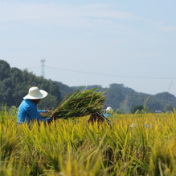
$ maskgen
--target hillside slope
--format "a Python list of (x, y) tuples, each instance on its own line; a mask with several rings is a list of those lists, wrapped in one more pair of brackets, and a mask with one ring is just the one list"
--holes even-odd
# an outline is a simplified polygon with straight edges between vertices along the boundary
[(47, 80), (41, 77), (36, 76), (32, 73), (30, 73), (26, 70), (22, 71), (17, 68), (11, 68), (9, 64), (6, 61), (0, 60), (0, 104), (5, 104), (9, 107), (13, 105), (15, 106), (19, 106), (19, 105), (23, 99), (23, 97), (27, 94), (30, 87), (36, 86), (47, 91), (49, 94), (46, 98), (41, 101), (39, 105), (39, 108), (47, 108), (52, 109), (50, 108), (55, 108), (61, 100), (61, 94), (58, 86), (55, 82)]
[[(55, 108), (59, 104), (66, 94), (70, 93), (71, 94), (80, 87), (70, 87), (60, 82), (55, 82), (51, 80), (47, 80), (41, 77), (39, 77), (31, 73), (26, 70), (22, 71), (17, 68), (11, 68), (9, 64), (6, 61), (0, 60), (0, 104), (7, 104), (8, 107), (13, 105), (17, 106), (21, 103), (22, 99), (27, 93), (30, 87), (36, 86), (47, 91), (49, 94), (47, 98), (43, 99), (39, 105), (39, 108), (50, 108), (48, 109)], [(90, 89), (98, 87), (98, 91), (105, 91), (106, 99), (106, 103), (105, 107), (110, 106), (115, 110), (119, 108), (126, 112), (130, 112), (130, 109), (135, 105), (144, 105), (146, 100), (150, 95), (150, 97), (147, 103), (147, 109), (159, 109), (164, 110), (167, 106), (172, 108), (172, 107), (176, 108), (176, 97), (169, 93), (165, 92), (154, 95), (136, 92), (136, 91), (130, 88), (126, 87), (122, 84), (117, 84), (113, 83), (115, 84), (110, 84), (109, 88), (104, 88), (100, 85), (82, 86), (82, 89)]]
[[(98, 87), (98, 91), (106, 91), (105, 94), (106, 96), (107, 94), (106, 100), (106, 104), (105, 108), (108, 106), (110, 106), (115, 110), (120, 108), (121, 109), (126, 112), (130, 112), (130, 109), (135, 105), (144, 105), (145, 102), (148, 97), (150, 96), (149, 100), (147, 102), (147, 108), (152, 110), (159, 109), (164, 110), (164, 109), (168, 104), (168, 106), (176, 108), (176, 97), (173, 95), (169, 93), (165, 92), (156, 94), (157, 95), (153, 95), (142, 93), (136, 92), (136, 91), (130, 88), (126, 87), (122, 84), (117, 84), (113, 83), (115, 84), (110, 84), (109, 88), (103, 88), (103, 87), (99, 85), (83, 86), (82, 85), (82, 89), (86, 89), (85, 88), (89, 89), (96, 88)], [(58, 86), (60, 87), (61, 95), (62, 97), (68, 93), (69, 92), (71, 93), (78, 89), (80, 87), (70, 87), (61, 83), (62, 82), (57, 82)], [(66, 90), (65, 88), (66, 86)]]

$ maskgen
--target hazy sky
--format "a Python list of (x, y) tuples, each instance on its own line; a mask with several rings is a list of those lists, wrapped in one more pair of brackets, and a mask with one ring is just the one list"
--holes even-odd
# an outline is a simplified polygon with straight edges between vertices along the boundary
[(150, 0), (146, 1), (136, 0), (131, 1), (119, 0), (63, 0), (20, 0), (0, 0), (0, 59), (9, 62), (11, 66), (23, 69), (27, 68), (37, 75), (41, 75), (41, 59), (45, 58), (45, 74), (47, 78), (61, 82), (70, 86), (87, 85), (101, 85), (106, 88), (112, 83), (117, 83), (122, 84), (135, 90), (141, 92), (153, 94), (166, 91), (176, 95), (176, 0)]

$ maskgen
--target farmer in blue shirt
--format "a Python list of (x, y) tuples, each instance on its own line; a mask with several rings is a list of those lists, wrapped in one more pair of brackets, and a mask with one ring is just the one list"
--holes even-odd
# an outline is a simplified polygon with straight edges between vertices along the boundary
[(113, 109), (111, 107), (107, 107), (107, 109), (106, 109), (104, 114), (103, 115), (107, 118), (114, 118), (112, 114), (113, 114)]
[(44, 113), (51, 112), (48, 110), (37, 110), (37, 104), (39, 104), (40, 100), (46, 97), (48, 94), (47, 92), (43, 90), (39, 90), (39, 88), (37, 87), (33, 87), (29, 89), (29, 93), (22, 99), (24, 99), (20, 105), (18, 110), (17, 121), (18, 124), (22, 124), (26, 122), (29, 124), (29, 123), (33, 121), (37, 121), (38, 123), (42, 122), (47, 123), (48, 121), (48, 123), (54, 120), (54, 116), (50, 116), (49, 118), (42, 118), (40, 115), (40, 113)]

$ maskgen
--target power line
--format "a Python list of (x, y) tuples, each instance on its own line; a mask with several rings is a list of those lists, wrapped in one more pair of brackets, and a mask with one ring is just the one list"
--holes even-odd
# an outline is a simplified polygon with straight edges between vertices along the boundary
[(62, 68), (50, 66), (45, 66), (48, 68), (59, 70), (67, 71), (77, 73), (79, 73), (92, 75), (103, 76), (112, 77), (121, 78), (119, 77), (124, 78), (139, 79), (176, 79), (176, 77), (164, 77), (166, 78), (160, 77), (137, 77), (131, 76), (117, 75), (110, 75), (99, 73), (94, 73), (82, 71), (73, 70), (69, 69)]
[[(46, 68), (49, 68), (57, 70), (70, 72), (77, 73), (92, 75), (103, 76), (109, 77), (122, 78), (138, 79), (149, 79), (154, 80), (159, 79), (161, 80), (176, 79), (176, 77), (137, 77), (133, 76), (117, 75), (111, 75), (100, 73), (96, 73), (81, 71), (69, 69), (57, 67), (49, 66), (45, 65)], [(31, 67), (26, 69), (41, 67), (39, 66), (35, 66), (37, 67)]]

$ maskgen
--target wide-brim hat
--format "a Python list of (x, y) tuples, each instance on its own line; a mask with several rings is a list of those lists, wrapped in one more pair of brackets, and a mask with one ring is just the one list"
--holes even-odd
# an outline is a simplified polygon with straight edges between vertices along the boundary
[(107, 107), (106, 111), (112, 111), (113, 109), (111, 107)]
[(48, 94), (47, 92), (43, 90), (39, 90), (39, 88), (37, 87), (31, 87), (29, 90), (28, 95), (27, 95), (22, 99), (41, 99), (45, 98)]

